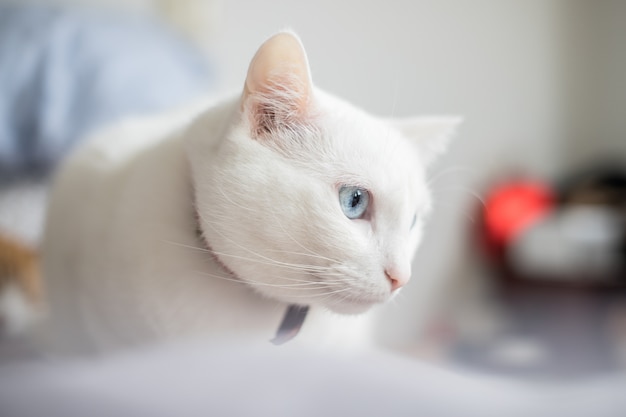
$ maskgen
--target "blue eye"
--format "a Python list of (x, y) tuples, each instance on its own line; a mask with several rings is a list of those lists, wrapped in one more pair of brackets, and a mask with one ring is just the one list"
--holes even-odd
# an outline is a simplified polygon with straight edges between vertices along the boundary
[(354, 186), (342, 186), (339, 190), (339, 199), (342, 210), (347, 217), (351, 219), (357, 219), (362, 217), (368, 208), (370, 196), (368, 191), (362, 188)]
[(410, 229), (411, 231), (414, 227), (416, 223), (417, 219), (417, 215), (415, 213), (410, 227)]

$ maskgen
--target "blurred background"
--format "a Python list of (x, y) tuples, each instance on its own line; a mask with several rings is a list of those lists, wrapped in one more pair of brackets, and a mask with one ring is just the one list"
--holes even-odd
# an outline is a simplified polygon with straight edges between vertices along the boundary
[(626, 310), (624, 260), (626, 197), (626, 2), (619, 0), (433, 0), (341, 1), (319, 0), (315, 2), (231, 0), (62, 0), (0, 2), (0, 133), (0, 148), (3, 180), (0, 195), (0, 228), (35, 246), (40, 236), (48, 177), (56, 164), (87, 131), (125, 117), (167, 109), (198, 96), (241, 89), (249, 61), (262, 41), (279, 29), (292, 28), (302, 37), (317, 85), (375, 114), (400, 117), (418, 114), (463, 114), (465, 122), (447, 154), (429, 172), (435, 196), (435, 209), (413, 266), (413, 281), (390, 306), (381, 309), (378, 335), (382, 344), (410, 355), (492, 371), (536, 375), (566, 375), (612, 371), (626, 366)]

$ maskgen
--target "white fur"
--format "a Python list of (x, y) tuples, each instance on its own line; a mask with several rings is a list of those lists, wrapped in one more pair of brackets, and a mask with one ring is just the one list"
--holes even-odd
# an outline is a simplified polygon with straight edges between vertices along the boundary
[[(421, 237), (421, 221), (431, 202), (422, 171), (433, 145), (412, 144), (394, 124), (373, 117), (309, 85), (305, 97), (292, 97), (273, 82), (264, 92), (252, 91), (208, 107), (198, 118), (193, 110), (167, 117), (131, 122), (99, 135), (72, 156), (59, 173), (51, 199), (44, 245), (44, 273), (49, 291), (51, 319), (46, 331), (48, 341), (61, 350), (80, 351), (103, 350), (189, 335), (272, 339), (288, 303), (307, 304), (313, 307), (297, 341), (356, 343), (365, 338), (367, 325), (363, 316), (339, 317), (335, 313), (361, 313), (393, 296), (385, 271), (409, 277), (412, 257)], [(372, 194), (371, 213), (367, 219), (349, 220), (342, 212), (336, 195), (341, 184), (364, 186)], [(422, 121), (400, 126), (404, 131), (431, 129), (432, 137), (448, 136), (456, 122), (452, 120), (436, 131)], [(262, 100), (274, 110), (268, 119), (253, 117), (255, 100)], [(288, 121), (280, 125), (280, 106), (287, 106)], [(257, 123), (278, 123), (261, 130)], [(410, 228), (415, 212), (418, 216), (417, 227)], [(203, 236), (197, 235), (196, 211)]]

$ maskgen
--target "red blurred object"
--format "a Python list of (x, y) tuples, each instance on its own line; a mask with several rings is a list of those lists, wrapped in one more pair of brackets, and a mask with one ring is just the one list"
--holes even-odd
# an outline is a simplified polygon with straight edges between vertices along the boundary
[(488, 242), (498, 250), (502, 249), (520, 234), (525, 229), (552, 211), (556, 202), (555, 194), (549, 186), (541, 182), (525, 181), (513, 181), (497, 187), (489, 193), (485, 202), (484, 221), (486, 235)]

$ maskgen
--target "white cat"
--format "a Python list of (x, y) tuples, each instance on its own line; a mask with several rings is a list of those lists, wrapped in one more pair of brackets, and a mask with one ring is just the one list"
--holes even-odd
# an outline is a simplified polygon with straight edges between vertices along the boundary
[(306, 311), (292, 306), (311, 306), (296, 342), (362, 343), (369, 326), (360, 314), (389, 299), (410, 279), (412, 256), (420, 240), (423, 219), (431, 204), (423, 169), (440, 152), (459, 121), (455, 118), (418, 118), (396, 122), (375, 118), (313, 86), (305, 53), (297, 36), (284, 31), (263, 43), (250, 64), (243, 93), (198, 113), (191, 110), (167, 117), (130, 122), (100, 134), (73, 154), (60, 171), (52, 193), (43, 248), (43, 263), (50, 308), (47, 339), (57, 350), (71, 352), (99, 351), (194, 335), (223, 338), (236, 337), (265, 341), (274, 337), (289, 306), (286, 321), (303, 319)]

